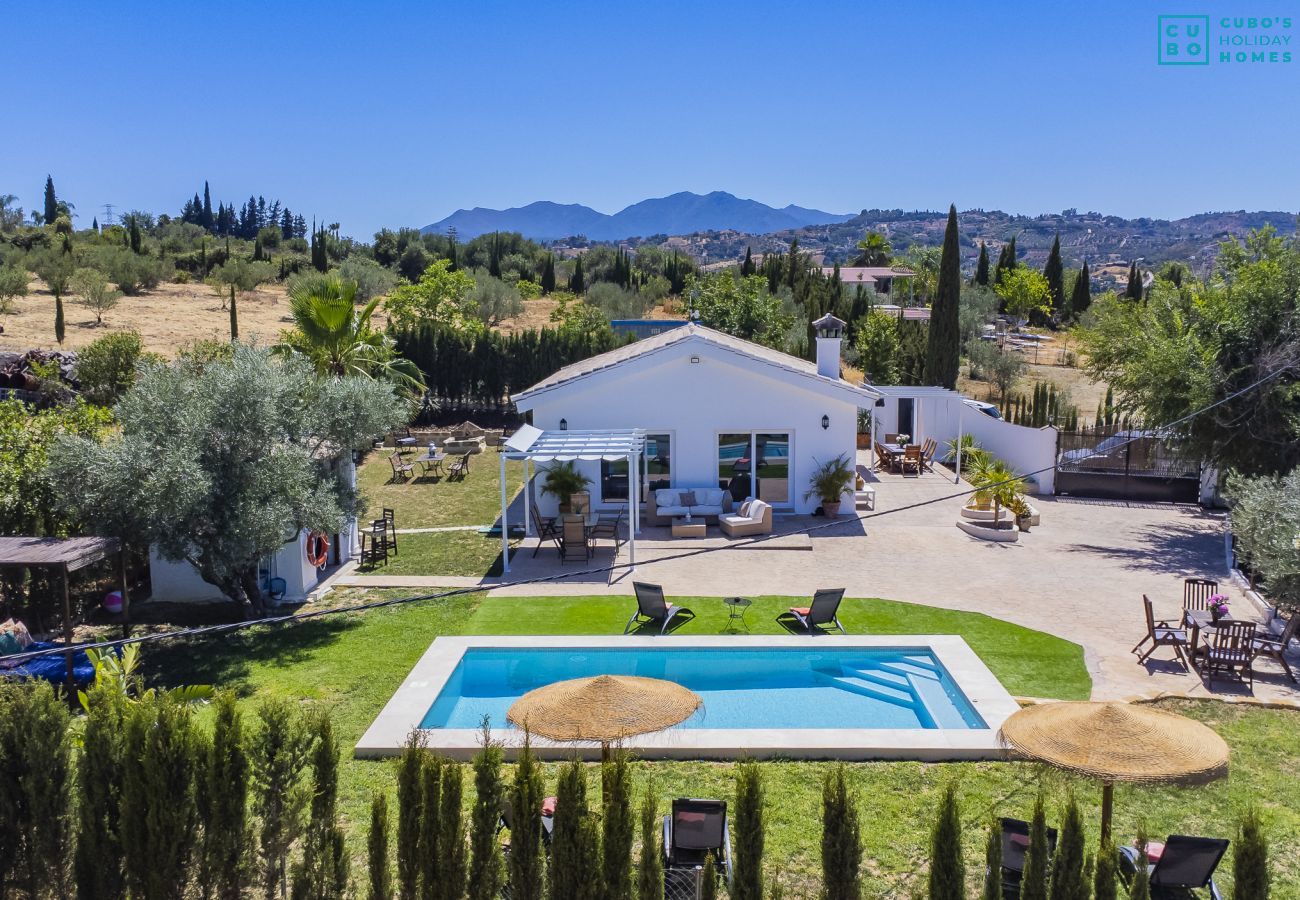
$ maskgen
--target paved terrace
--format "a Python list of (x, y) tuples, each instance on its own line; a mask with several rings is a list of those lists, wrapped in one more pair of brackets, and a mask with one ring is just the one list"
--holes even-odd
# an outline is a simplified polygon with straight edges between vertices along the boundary
[[(637, 572), (585, 573), (583, 564), (562, 564), (550, 543), (533, 559), (534, 539), (529, 538), (512, 559), (511, 580), (566, 575), (563, 581), (502, 588), (495, 594), (538, 596), (632, 593), (633, 578), (661, 583), (668, 595), (721, 596), (752, 594), (810, 596), (815, 588), (844, 586), (849, 596), (883, 598), (984, 613), (1083, 644), (1097, 700), (1170, 692), (1202, 697), (1210, 693), (1196, 673), (1185, 673), (1165, 648), (1144, 666), (1129, 651), (1145, 631), (1141, 602), (1144, 592), (1154, 600), (1157, 617), (1179, 617), (1184, 576), (1217, 578), (1239, 614), (1253, 607), (1227, 579), (1223, 515), (1188, 506), (1035, 498), (1043, 522), (1013, 544), (989, 543), (967, 536), (954, 525), (963, 499), (944, 499), (970, 486), (956, 485), (943, 468), (920, 478), (878, 474), (876, 512), (864, 522), (848, 520), (808, 537), (779, 537), (768, 550), (755, 546), (702, 554), (690, 552), (731, 543), (724, 538), (672, 540), (666, 529), (646, 528), (639, 543)], [(372, 587), (459, 586), (476, 583), (471, 579), (390, 577), (349, 576), (339, 583)], [(1300, 699), (1300, 695), (1271, 662), (1262, 659), (1254, 693), (1260, 699)], [(777, 534), (826, 522), (815, 517), (777, 519)], [(614, 558), (608, 543), (602, 541), (591, 567), (609, 566)], [(1218, 681), (1214, 694), (1242, 693), (1227, 681)], [(627, 545), (622, 546), (617, 563), (627, 563)]]

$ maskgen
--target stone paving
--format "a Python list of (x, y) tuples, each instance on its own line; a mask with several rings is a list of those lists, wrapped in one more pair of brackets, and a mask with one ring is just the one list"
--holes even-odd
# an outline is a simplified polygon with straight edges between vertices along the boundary
[[(513, 558), (509, 581), (548, 579), (541, 582), (500, 588), (492, 595), (565, 596), (632, 592), (633, 579), (660, 583), (669, 595), (718, 596), (759, 593), (809, 596), (816, 587), (846, 587), (849, 596), (882, 598), (980, 612), (1083, 644), (1097, 700), (1169, 693), (1197, 696), (1242, 695), (1244, 689), (1220, 680), (1211, 692), (1196, 673), (1188, 673), (1163, 649), (1143, 666), (1129, 650), (1145, 631), (1141, 600), (1144, 593), (1154, 600), (1157, 617), (1178, 618), (1184, 576), (1217, 578), (1238, 616), (1255, 609), (1228, 577), (1223, 515), (1195, 507), (1034, 497), (1043, 522), (1014, 543), (989, 543), (966, 535), (955, 526), (963, 499), (952, 495), (970, 489), (941, 467), (919, 478), (877, 475), (877, 507), (862, 522), (847, 518), (811, 534), (812, 552), (761, 549), (761, 544), (701, 552), (727, 545), (724, 539), (667, 541), (665, 529), (645, 529), (638, 545), (637, 570), (599, 571), (616, 563), (608, 544), (602, 544), (590, 566), (560, 563), (552, 545), (531, 558), (536, 539), (529, 538)], [(338, 584), (380, 587), (468, 587), (471, 578), (352, 576), (341, 579)], [(1263, 660), (1255, 678), (1255, 699), (1298, 701), (1300, 694), (1271, 661)], [(830, 524), (816, 517), (777, 519), (777, 532)], [(616, 556), (619, 567), (629, 562), (626, 543)], [(485, 585), (507, 579), (482, 579)]]

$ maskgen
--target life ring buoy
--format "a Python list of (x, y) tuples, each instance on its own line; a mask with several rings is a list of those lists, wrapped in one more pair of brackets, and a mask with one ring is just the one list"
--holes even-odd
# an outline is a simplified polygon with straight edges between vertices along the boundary
[(307, 561), (316, 568), (322, 568), (327, 564), (330, 542), (328, 536), (320, 532), (313, 531), (308, 535), (305, 549)]

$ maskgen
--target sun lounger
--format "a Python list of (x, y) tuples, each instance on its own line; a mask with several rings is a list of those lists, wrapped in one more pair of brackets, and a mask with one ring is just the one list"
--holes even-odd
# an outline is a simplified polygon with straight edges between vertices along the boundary
[(837, 617), (838, 609), (846, 589), (824, 589), (816, 591), (810, 607), (789, 608), (787, 615), (792, 616), (807, 632), (814, 633), (821, 630), (823, 625), (834, 625), (842, 633), (847, 633)]
[(1120, 847), (1123, 872), (1130, 883), (1141, 863), (1148, 866), (1151, 900), (1171, 900), (1189, 897), (1192, 890), (1208, 889), (1213, 900), (1223, 900), (1212, 875), (1229, 846), (1229, 840), (1171, 834), (1162, 844), (1148, 846), (1148, 860), (1140, 860), (1141, 852), (1137, 847)]
[(661, 586), (646, 583), (634, 582), (634, 589), (637, 601), (637, 609), (627, 623), (624, 633), (628, 633), (638, 626), (660, 624), (660, 634), (665, 633), (671, 620), (679, 615), (688, 614), (693, 618), (694, 614), (690, 609), (667, 603)]

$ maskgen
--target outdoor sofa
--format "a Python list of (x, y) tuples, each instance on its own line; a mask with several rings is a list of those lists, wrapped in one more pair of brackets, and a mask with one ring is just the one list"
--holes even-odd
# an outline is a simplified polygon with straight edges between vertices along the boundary
[(719, 517), (720, 530), (729, 537), (744, 537), (771, 534), (773, 526), (771, 505), (761, 500), (750, 498), (743, 502), (735, 514), (724, 514)]
[(681, 488), (666, 488), (648, 492), (647, 503), (647, 525), (669, 525), (672, 519), (686, 516), (699, 517), (716, 522), (723, 514), (732, 511), (731, 495), (724, 489), (715, 487)]

